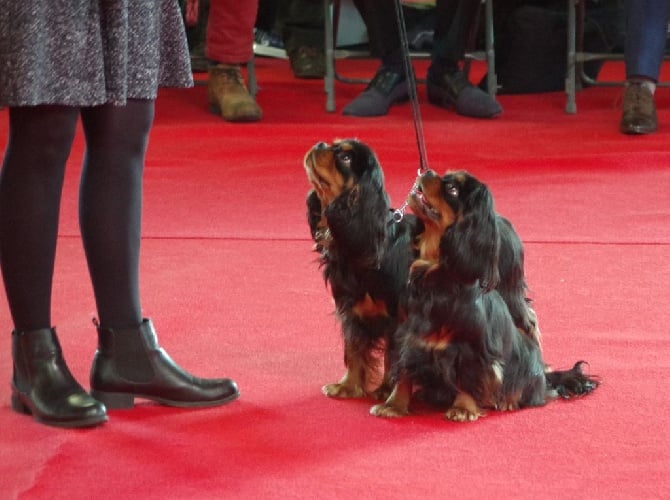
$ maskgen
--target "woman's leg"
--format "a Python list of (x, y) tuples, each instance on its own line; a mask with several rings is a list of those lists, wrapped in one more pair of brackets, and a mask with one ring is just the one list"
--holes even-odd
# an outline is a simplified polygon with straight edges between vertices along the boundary
[(31, 415), (39, 422), (60, 427), (80, 427), (97, 425), (108, 420), (104, 406), (89, 396), (73, 377), (65, 363), (55, 331), (51, 326), (51, 297), (60, 201), (66, 160), (69, 154), (79, 113), (79, 108), (56, 106), (10, 108), (10, 135), (0, 180), (0, 260), (8, 300), (15, 328), (12, 334), (12, 409)]
[(82, 120), (86, 141), (86, 151), (81, 179), (79, 207), (81, 231), (99, 317), (102, 326), (125, 327), (141, 324), (142, 318), (139, 291), (139, 254), (140, 250), (143, 170), (145, 154), (154, 114), (154, 102), (150, 100), (129, 100), (125, 106), (106, 105), (82, 109)]
[(10, 107), (9, 116), (9, 140), (0, 177), (0, 262), (8, 301), (15, 328), (20, 331), (51, 327), (51, 296), (60, 202), (66, 161), (69, 155), (79, 113), (79, 108), (59, 106)]
[(182, 370), (160, 348), (151, 322), (142, 318), (139, 291), (139, 253), (140, 249), (143, 169), (146, 147), (154, 113), (154, 102), (147, 100), (129, 100), (126, 106), (105, 105), (81, 110), (87, 145), (80, 194), (80, 225), (100, 320), (98, 348), (91, 373), (92, 394), (110, 409), (133, 406), (135, 396), (174, 406), (207, 406), (223, 404), (238, 397), (237, 385), (231, 379), (199, 379)]

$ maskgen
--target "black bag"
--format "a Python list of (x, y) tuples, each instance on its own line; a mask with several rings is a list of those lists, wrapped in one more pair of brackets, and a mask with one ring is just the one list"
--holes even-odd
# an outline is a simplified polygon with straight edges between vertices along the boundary
[[(565, 86), (567, 59), (567, 6), (564, 0), (559, 2), (543, 2), (518, 6), (508, 15), (503, 18), (501, 27), (496, 34), (496, 71), (500, 94), (532, 93), (564, 90)], [(586, 16), (584, 26), (584, 52), (610, 53), (623, 42), (623, 17), (621, 0), (592, 0), (586, 3)], [(586, 74), (595, 80), (603, 63), (602, 61), (591, 61), (584, 64)], [(485, 84), (485, 78), (480, 85)]]

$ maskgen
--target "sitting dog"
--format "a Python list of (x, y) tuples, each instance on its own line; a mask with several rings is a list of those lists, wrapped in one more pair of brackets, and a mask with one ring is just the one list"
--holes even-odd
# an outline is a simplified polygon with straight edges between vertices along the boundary
[[(472, 421), (484, 414), (484, 409), (509, 410), (542, 405), (558, 396), (568, 397), (590, 393), (599, 383), (581, 372), (582, 362), (577, 362), (571, 370), (551, 372), (543, 360), (535, 316), (526, 302), (521, 265), (510, 266), (509, 259), (518, 259), (522, 254), (520, 243), (510, 223), (495, 213), (493, 201), (488, 188), (466, 172), (447, 173), (443, 178), (428, 170), (418, 178), (416, 191), (410, 195), (409, 206), (423, 224), (423, 231), (418, 237), (419, 257), (411, 264), (407, 319), (397, 331), (398, 361), (394, 369), (395, 387), (386, 402), (370, 409), (373, 415), (387, 417), (407, 415), (415, 388), (419, 387), (425, 400), (448, 407), (445, 417), (453, 421)], [(518, 278), (514, 286), (505, 283), (510, 277), (510, 272)]]
[(394, 221), (389, 199), (385, 190), (383, 172), (373, 151), (367, 146), (355, 140), (339, 140), (330, 145), (320, 142), (309, 150), (304, 159), (304, 166), (312, 188), (307, 197), (307, 218), (325, 280), (331, 291), (344, 337), (344, 358), (346, 373), (339, 382), (325, 385), (322, 390), (328, 397), (353, 398), (371, 395), (384, 399), (389, 393), (388, 366), (393, 350), (394, 333), (402, 317), (407, 298), (407, 285), (409, 269), (415, 255), (412, 243), (416, 232), (417, 218), (409, 214), (399, 222)]

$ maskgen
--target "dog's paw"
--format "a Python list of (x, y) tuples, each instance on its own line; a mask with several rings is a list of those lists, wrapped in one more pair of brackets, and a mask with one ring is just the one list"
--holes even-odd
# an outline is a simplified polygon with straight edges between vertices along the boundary
[(339, 383), (334, 383), (332, 384), (328, 384), (322, 387), (323, 394), (332, 398), (348, 399), (355, 398), (362, 398), (366, 396), (365, 390), (358, 386), (352, 386)]
[(410, 412), (405, 408), (400, 408), (386, 403), (382, 403), (374, 406), (370, 410), (370, 414), (377, 417), (386, 418), (396, 418), (406, 416)]
[(497, 405), (496, 405), (495, 409), (499, 411), (515, 411), (519, 410), (520, 407), (518, 403), (512, 402), (504, 402)]
[(456, 407), (452, 407), (445, 412), (445, 418), (451, 421), (456, 422), (465, 422), (476, 421), (479, 417), (484, 415), (480, 412), (474, 412), (464, 408)]
[(392, 392), (392, 386), (384, 384), (369, 394), (373, 399), (381, 401), (386, 401)]

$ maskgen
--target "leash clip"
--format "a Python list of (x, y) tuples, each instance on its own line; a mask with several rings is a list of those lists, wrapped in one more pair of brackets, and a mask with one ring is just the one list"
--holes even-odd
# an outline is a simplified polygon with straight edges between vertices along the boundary
[(407, 206), (407, 202), (405, 202), (401, 207), (393, 211), (392, 219), (395, 224), (399, 223), (403, 220), (405, 212)]
[(407, 208), (409, 203), (408, 200), (409, 197), (417, 192), (418, 184), (418, 177), (420, 177), (425, 170), (423, 166), (417, 169), (417, 179), (414, 183), (407, 197), (401, 207), (393, 211), (392, 219), (394, 223), (400, 223), (403, 219)]

